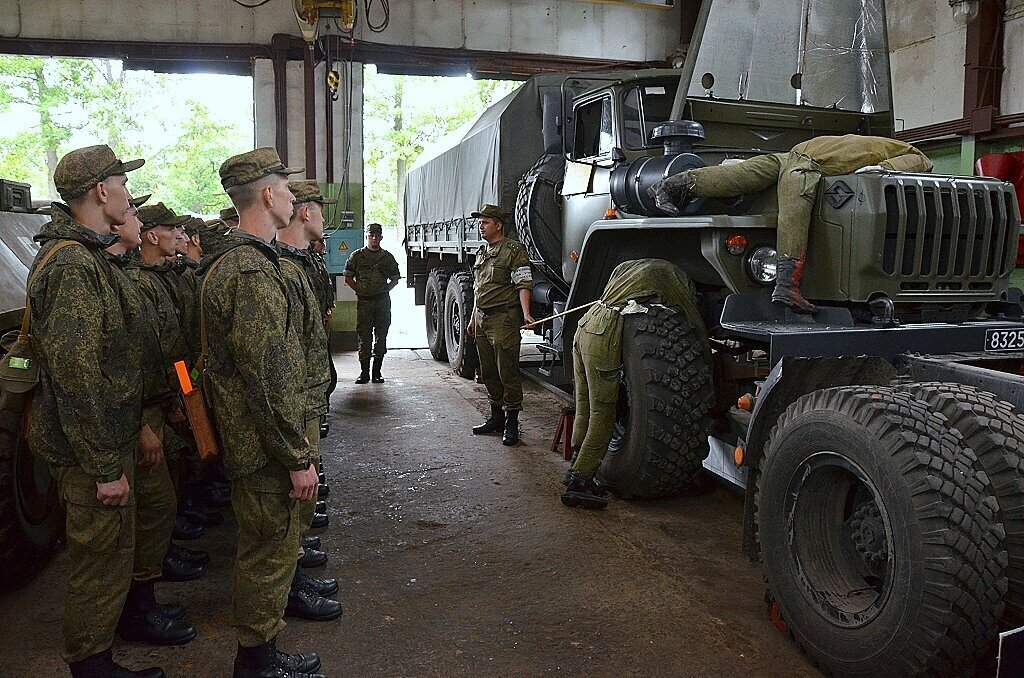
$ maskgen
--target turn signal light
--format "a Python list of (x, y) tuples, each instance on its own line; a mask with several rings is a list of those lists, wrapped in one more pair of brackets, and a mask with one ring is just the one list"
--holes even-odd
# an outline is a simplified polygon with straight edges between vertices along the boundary
[(744, 461), (744, 450), (742, 446), (736, 446), (734, 450), (734, 461), (737, 467), (742, 466)]
[(607, 220), (613, 219), (617, 219), (618, 217), (617, 211), (613, 207), (606, 210), (604, 218)]
[(751, 411), (753, 407), (754, 401), (750, 394), (744, 394), (738, 398), (737, 403), (737, 408), (741, 410), (747, 411)]
[(579, 257), (579, 253), (576, 251), (572, 251), (570, 255), (571, 258), (574, 263), (578, 262)]
[(736, 234), (728, 237), (726, 243), (727, 251), (733, 255), (741, 255), (746, 249), (748, 242), (745, 236)]

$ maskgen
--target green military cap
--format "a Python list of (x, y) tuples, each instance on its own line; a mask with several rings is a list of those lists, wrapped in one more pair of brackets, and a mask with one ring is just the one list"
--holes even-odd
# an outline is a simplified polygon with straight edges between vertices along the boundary
[(118, 159), (111, 148), (106, 144), (86, 147), (74, 150), (63, 156), (54, 172), (54, 184), (62, 199), (66, 201), (82, 196), (96, 184), (110, 177), (138, 169), (146, 162), (142, 158), (123, 162)]
[(187, 235), (192, 236), (198, 235), (200, 229), (206, 227), (206, 222), (200, 217), (193, 216), (185, 224), (185, 231)]
[(225, 190), (235, 186), (247, 184), (273, 174), (289, 175), (304, 172), (303, 168), (297, 167), (285, 167), (276, 150), (271, 147), (262, 147), (248, 152), (233, 156), (224, 161), (219, 170), (222, 186)]
[(367, 226), (367, 234), (375, 234), (382, 235), (383, 228), (381, 224), (377, 223), (372, 223)]
[(142, 196), (141, 196), (130, 199), (130, 204), (135, 207), (139, 208), (147, 202), (152, 196), (152, 194), (147, 194)]
[(171, 226), (175, 227), (183, 225), (193, 218), (189, 215), (178, 215), (172, 210), (161, 202), (154, 205), (148, 205), (141, 208), (138, 215), (140, 221), (142, 222), (143, 230), (147, 230), (157, 226)]
[(307, 202), (317, 202), (323, 205), (330, 204), (337, 204), (337, 199), (324, 197), (316, 180), (302, 180), (289, 182), (289, 187), (295, 198), (294, 203), (297, 204)]
[(233, 206), (231, 206), (220, 210), (219, 215), (219, 220), (224, 222), (231, 221), (238, 221), (239, 217), (236, 208)]
[(512, 214), (507, 212), (498, 206), (491, 204), (486, 204), (478, 211), (472, 212), (471, 216), (475, 218), (490, 218), (499, 220), (503, 222)]

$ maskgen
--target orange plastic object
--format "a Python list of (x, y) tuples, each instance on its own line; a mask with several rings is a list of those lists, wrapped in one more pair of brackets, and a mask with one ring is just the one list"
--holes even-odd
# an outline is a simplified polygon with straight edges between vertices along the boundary
[(189, 395), (192, 391), (194, 387), (191, 380), (189, 373), (184, 361), (176, 361), (174, 366), (183, 395)]
[(742, 254), (746, 249), (748, 242), (746, 237), (742, 235), (737, 234), (727, 237), (726, 244), (727, 250), (730, 254), (737, 255)]
[(737, 446), (734, 450), (734, 461), (737, 467), (742, 466), (744, 461), (744, 450), (742, 446)]
[(617, 211), (613, 208), (607, 209), (604, 217), (606, 220), (613, 219), (617, 219), (618, 217)]
[(751, 411), (754, 404), (754, 400), (750, 394), (744, 394), (738, 398), (737, 403), (737, 408), (746, 411)]

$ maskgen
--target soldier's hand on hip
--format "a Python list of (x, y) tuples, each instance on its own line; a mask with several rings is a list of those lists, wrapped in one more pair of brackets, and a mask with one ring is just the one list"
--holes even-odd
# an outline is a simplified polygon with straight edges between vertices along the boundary
[(104, 506), (116, 506), (121, 507), (127, 505), (130, 497), (131, 490), (126, 476), (122, 473), (121, 477), (115, 481), (104, 483), (96, 483), (97, 489), (97, 498)]
[(312, 500), (316, 497), (319, 481), (318, 474), (314, 465), (311, 463), (307, 470), (299, 471), (290, 471), (290, 477), (293, 489), (288, 496), (294, 500), (303, 501), (308, 501)]
[(140, 431), (138, 441), (138, 448), (143, 457), (138, 461), (138, 466), (143, 469), (151, 470), (164, 461), (164, 452), (162, 442), (158, 437), (147, 423)]

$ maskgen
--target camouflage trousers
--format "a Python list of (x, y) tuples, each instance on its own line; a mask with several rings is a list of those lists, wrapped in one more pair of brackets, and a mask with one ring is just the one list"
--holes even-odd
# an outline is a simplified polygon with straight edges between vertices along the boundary
[[(136, 494), (134, 490), (126, 507), (106, 507), (98, 500), (95, 480), (78, 467), (60, 467), (50, 465), (50, 471), (57, 483), (59, 497), (66, 514), (66, 539), (69, 558), (68, 583), (63, 624), (64, 649), (61, 655), (69, 664), (108, 650), (112, 645), (117, 622), (124, 606), (132, 577), (135, 540)], [(123, 468), (130, 486), (135, 490), (134, 463), (131, 458), (123, 460)]]
[(689, 174), (695, 183), (690, 194), (699, 197), (724, 198), (763, 191), (777, 184), (778, 206), (777, 249), (779, 255), (797, 258), (802, 257), (806, 251), (811, 217), (817, 189), (822, 173), (817, 163), (809, 157), (793, 152), (757, 156), (732, 165), (716, 166), (690, 170)]
[[(319, 454), (320, 432), (320, 419), (306, 421), (306, 438), (309, 440), (311, 447), (314, 451), (314, 461), (318, 472), (322, 470), (322, 462)], [(299, 502), (299, 524), (301, 528), (303, 537), (309, 533), (313, 516), (314, 518), (316, 501)], [(297, 553), (297, 557), (300, 558), (304, 555), (300, 537), (299, 547)]]
[[(170, 543), (177, 509), (177, 498), (168, 463), (164, 461), (152, 469), (136, 469), (134, 491), (136, 502), (135, 530), (136, 528), (133, 580), (141, 582), (155, 581), (162, 576), (162, 565)], [(143, 422), (148, 425), (162, 442), (169, 441), (163, 411), (158, 408), (146, 408), (143, 412)], [(141, 461), (141, 455), (137, 453), (136, 462)]]
[(239, 644), (245, 647), (255, 647), (276, 638), (285, 627), (283, 616), (297, 563), (296, 556), (305, 529), (300, 522), (300, 502), (290, 499), (291, 482), (287, 471), (275, 462), (231, 482), (231, 502), (238, 525), (237, 548), (232, 587), (232, 625), (236, 628)]
[(598, 364), (607, 362), (600, 346), (591, 346), (592, 341), (600, 341), (605, 337), (577, 331), (573, 347), (573, 360), (575, 403), (574, 429), (571, 444), (578, 453), (572, 469), (587, 477), (593, 477), (599, 468), (607, 452), (614, 430), (616, 404), (619, 392), (619, 369), (602, 369)]
[(391, 299), (387, 292), (374, 297), (360, 297), (357, 302), (357, 333), (359, 341), (358, 355), (362, 362), (370, 361), (371, 356), (383, 357), (386, 353), (386, 338), (392, 321), (391, 310)]
[(480, 374), (488, 393), (490, 405), (501, 406), (505, 411), (522, 410), (523, 394), (519, 369), (521, 340), (520, 327), (522, 323), (522, 316), (518, 305), (504, 310), (487, 313), (477, 309), (475, 338), (480, 364)]

